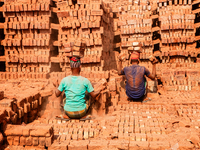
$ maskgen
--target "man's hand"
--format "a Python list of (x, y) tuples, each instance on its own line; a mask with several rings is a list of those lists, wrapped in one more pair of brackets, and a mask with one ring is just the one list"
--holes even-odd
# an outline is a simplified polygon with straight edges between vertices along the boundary
[(124, 61), (126, 58), (126, 54), (125, 53), (121, 53), (121, 55), (120, 53), (118, 57), (119, 61)]
[(126, 60), (126, 54), (125, 53), (121, 53), (118, 57), (118, 65), (117, 69), (118, 71), (118, 75), (121, 75), (122, 67), (122, 61)]
[(58, 80), (59, 79), (54, 78), (53, 77), (52, 82), (54, 86), (54, 87), (58, 88), (59, 85)]
[(88, 94), (92, 95), (90, 96), (95, 99), (100, 93), (101, 91), (105, 89), (105, 86), (102, 86), (102, 88), (94, 92), (94, 91)]
[(56, 97), (59, 97), (60, 96), (62, 92), (57, 89), (56, 88), (55, 93)]
[(157, 61), (159, 60), (155, 59), (154, 60), (150, 62), (153, 64), (155, 64), (159, 62)]
[(150, 60), (152, 64), (156, 64), (158, 61), (155, 57), (151, 55), (149, 59)]
[(148, 74), (150, 75), (148, 77), (153, 80), (155, 80), (156, 74), (156, 64), (158, 61), (154, 56), (150, 56), (150, 57), (149, 61), (150, 60), (152, 64), (152, 74)]

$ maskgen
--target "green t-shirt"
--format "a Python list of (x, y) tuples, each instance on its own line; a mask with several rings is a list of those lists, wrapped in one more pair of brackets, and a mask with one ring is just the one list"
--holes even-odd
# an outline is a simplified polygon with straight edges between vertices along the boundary
[(94, 90), (89, 80), (88, 79), (81, 76), (74, 76), (70, 75), (62, 79), (62, 80), (58, 88), (58, 90), (62, 92), (64, 90), (66, 97), (66, 103), (64, 107), (64, 110), (67, 111), (78, 111), (82, 110), (86, 108), (85, 97), (85, 93), (87, 89), (88, 93), (92, 92)]

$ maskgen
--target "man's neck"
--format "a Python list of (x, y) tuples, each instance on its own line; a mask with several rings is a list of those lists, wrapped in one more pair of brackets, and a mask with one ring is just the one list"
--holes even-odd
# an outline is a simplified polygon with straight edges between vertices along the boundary
[(137, 62), (133, 62), (132, 65), (138, 65), (138, 63)]
[(78, 72), (72, 72), (72, 75), (75, 76), (79, 76), (81, 74)]

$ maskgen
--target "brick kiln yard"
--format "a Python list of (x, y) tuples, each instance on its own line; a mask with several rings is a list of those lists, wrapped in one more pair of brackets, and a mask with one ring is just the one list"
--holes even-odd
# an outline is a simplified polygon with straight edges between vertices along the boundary
[[(92, 120), (83, 121), (77, 120), (63, 121), (55, 119), (56, 115), (60, 114), (60, 104), (59, 100), (52, 91), (55, 87), (51, 81), (39, 82), (28, 81), (8, 82), (1, 82), (0, 87), (2, 91), (0, 95), (0, 119), (1, 131), (0, 140), (2, 149), (11, 150), (23, 150), (44, 149), (55, 150), (59, 149), (64, 150), (88, 150), (140, 149), (199, 149), (200, 119), (199, 120), (200, 111), (200, 95), (199, 90), (185, 91), (166, 91), (162, 88), (156, 93), (150, 93), (151, 101), (145, 103), (137, 102), (128, 102), (124, 95), (126, 93), (122, 90), (117, 92), (121, 95), (112, 101), (102, 96), (98, 99), (101, 103), (100, 107), (96, 108), (99, 104), (95, 103), (92, 108), (91, 112), (96, 118)], [(119, 88), (116, 81), (116, 90)], [(112, 94), (108, 90), (106, 94)], [(108, 83), (107, 89), (110, 88)]]
[[(35, 149), (62, 150), (96, 150), (157, 149), (173, 150), (182, 149), (200, 149), (200, 128), (200, 108), (200, 80), (199, 76), (200, 72), (200, 29), (200, 0), (79, 0), (0, 0), (0, 149), (11, 150), (31, 150)], [(81, 56), (81, 75), (89, 79), (92, 83), (95, 89), (100, 88), (106, 80), (106, 88), (101, 94), (98, 100), (93, 105), (90, 113), (97, 118), (88, 121), (73, 120), (67, 121), (55, 120), (56, 115), (61, 115), (60, 98), (55, 98), (53, 82), (60, 82), (62, 78), (70, 74), (69, 56)], [(140, 42), (142, 49), (140, 56), (140, 64), (152, 71), (152, 65), (149, 60), (153, 54), (159, 61), (156, 65), (156, 81), (148, 81), (149, 97), (153, 99), (145, 103), (128, 101), (125, 91), (125, 78), (116, 74), (119, 53), (127, 56), (122, 63), (123, 67), (131, 65), (127, 54), (135, 49), (133, 42)]]

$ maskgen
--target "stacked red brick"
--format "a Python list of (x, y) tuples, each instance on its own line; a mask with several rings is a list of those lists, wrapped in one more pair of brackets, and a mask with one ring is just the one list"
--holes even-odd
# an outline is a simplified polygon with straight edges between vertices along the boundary
[(100, 8), (101, 1), (92, 1), (94, 0), (82, 1), (77, 1), (77, 4), (73, 4), (72, 1), (58, 1), (57, 4), (58, 11), (57, 13), (59, 20), (60, 25), (58, 39), (59, 51), (59, 55), (60, 65), (63, 71), (69, 71), (69, 58), (67, 57), (74, 56), (83, 56), (81, 60), (82, 62), (82, 69), (84, 72), (103, 71), (104, 62), (101, 58), (103, 49), (102, 44), (102, 40), (103, 28), (100, 24), (101, 20), (101, 16), (103, 15), (103, 11)]
[(53, 129), (50, 125), (44, 124), (33, 124), (35, 125), (19, 126), (8, 125), (6, 130), (5, 133), (6, 137), (7, 135), (7, 140), (9, 145), (12, 146), (12, 145), (17, 146), (26, 146), (27, 148), (30, 146), (34, 146), (34, 148), (41, 148), (50, 147), (53, 142), (53, 138), (54, 132), (53, 134)]
[(196, 77), (200, 72), (194, 68), (198, 68), (198, 64), (195, 63), (198, 52), (196, 51), (195, 32), (194, 24), (195, 14), (192, 14), (192, 5), (191, 0), (187, 1), (184, 0), (178, 1), (175, 0), (173, 5), (171, 1), (164, 1), (158, 3), (159, 8), (159, 19), (161, 23), (161, 43), (162, 63), (164, 63), (160, 65), (164, 68), (168, 66), (169, 70), (161, 70), (162, 81), (165, 86), (167, 90), (190, 90), (198, 85), (199, 79)]
[(50, 23), (51, 12), (50, 8), (51, 0), (38, 1), (36, 0), (6, 0), (3, 8), (5, 20), (4, 26), (5, 40), (2, 42), (5, 48), (6, 66), (6, 73), (2, 73), (2, 78), (5, 79), (29, 78), (30, 79), (46, 79), (46, 75), (50, 72), (49, 55), (50, 57), (50, 34), (51, 36)]
[[(133, 4), (129, 2), (128, 4), (120, 7), (119, 15), (119, 19), (118, 26), (120, 26), (121, 36), (121, 53), (125, 53), (128, 54), (128, 51), (131, 51), (135, 49), (133, 43), (138, 41), (142, 43), (142, 52), (140, 55), (140, 59), (149, 59), (149, 56), (153, 54), (152, 39), (152, 34), (151, 29), (152, 21), (150, 17), (151, 15), (151, 8), (150, 1), (145, 0), (143, 1), (133, 1)], [(125, 66), (126, 66), (130, 65), (128, 61), (126, 61)]]
[(4, 139), (5, 141), (4, 132), (5, 131), (7, 124), (7, 115), (8, 115), (6, 111), (6, 110), (1, 108), (0, 111), (0, 130), (1, 128), (0, 135), (0, 147), (3, 148), (3, 146), (5, 143), (5, 142)]
[(119, 53), (120, 52), (116, 51), (120, 46), (120, 32), (119, 32), (117, 24), (118, 20), (118, 11), (115, 9), (113, 9), (111, 8), (114, 3), (111, 1), (110, 1), (107, 0), (102, 2), (102, 7), (103, 11), (102, 22), (104, 30), (103, 39), (102, 37), (103, 42), (103, 46), (104, 52), (103, 50), (102, 56), (103, 60), (107, 60), (103, 63), (105, 63), (105, 70), (117, 69), (117, 64), (116, 60)]
[[(6, 98), (2, 98), (2, 100), (1, 101), (1, 96), (2, 94), (0, 92), (0, 109), (5, 110), (7, 111), (8, 116), (7, 118), (9, 123), (14, 124), (21, 124), (22, 122), (27, 123), (29, 123), (36, 119), (38, 117), (38, 113), (41, 109), (41, 106), (44, 101), (45, 101), (45, 97), (51, 95), (53, 91), (49, 90), (43, 90), (39, 92), (37, 89), (32, 89), (32, 91), (29, 90), (31, 89), (20, 89), (20, 87), (18, 87), (17, 94), (11, 90), (12, 91), (5, 91), (5, 97), (8, 97)], [(15, 90), (16, 90), (14, 87), (12, 88)]]
[(34, 99), (30, 96), (26, 98), (26, 97), (21, 98), (19, 97), (16, 99), (8, 99), (6, 98), (0, 101), (0, 108), (5, 109), (8, 113), (8, 117), (10, 121), (8, 122), (15, 124), (21, 124), (23, 122), (27, 123), (32, 121), (36, 118), (37, 114), (37, 109), (39, 104), (38, 103), (39, 95), (35, 95), (36, 100)]

